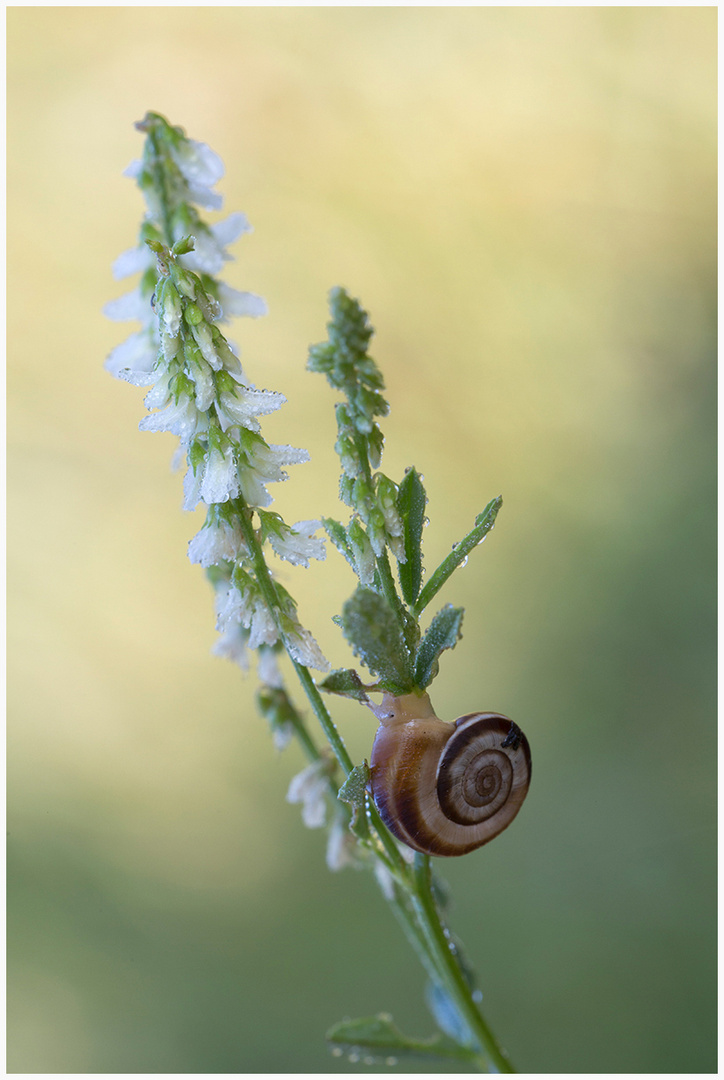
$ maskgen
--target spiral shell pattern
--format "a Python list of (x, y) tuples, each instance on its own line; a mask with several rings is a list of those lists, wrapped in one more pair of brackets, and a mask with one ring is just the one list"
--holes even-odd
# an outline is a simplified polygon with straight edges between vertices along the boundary
[(488, 842), (506, 828), (517, 814), (527, 792), (531, 775), (531, 757), (527, 740), (510, 719), (498, 713), (472, 713), (450, 724), (433, 717), (379, 727), (370, 759), (372, 793), (383, 820), (396, 837), (417, 851), (439, 856), (460, 856)]

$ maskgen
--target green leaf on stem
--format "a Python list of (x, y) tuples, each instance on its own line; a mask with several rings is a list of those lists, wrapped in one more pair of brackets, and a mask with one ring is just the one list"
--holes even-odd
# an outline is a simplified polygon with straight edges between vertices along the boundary
[(445, 1035), (438, 1035), (426, 1040), (408, 1037), (401, 1032), (388, 1014), (381, 1013), (376, 1016), (341, 1022), (333, 1026), (326, 1034), (326, 1040), (334, 1047), (341, 1049), (352, 1062), (360, 1061), (366, 1064), (382, 1063), (390, 1066), (397, 1063), (398, 1057), (417, 1057), (470, 1062), (476, 1058), (475, 1051), (457, 1044)]
[(416, 653), (415, 668), (415, 681), (418, 688), (425, 689), (438, 674), (440, 656), (443, 651), (454, 648), (461, 637), (461, 626), (464, 612), (464, 608), (456, 608), (448, 604), (437, 612), (429, 626)]
[(495, 497), (476, 518), (474, 528), (458, 543), (453, 546), (453, 550), (438, 567), (421, 591), (415, 605), (415, 611), (419, 615), (424, 609), (459, 565), (464, 562), (472, 550), (481, 543), (494, 526), (496, 518), (502, 504), (502, 497)]
[(347, 560), (356, 572), (356, 565), (353, 551), (347, 537), (347, 533), (343, 525), (339, 522), (331, 518), (324, 517), (320, 519), (326, 532), (332, 542)]
[(404, 601), (411, 607), (415, 604), (420, 589), (422, 577), (422, 561), (421, 546), (426, 500), (426, 494), (420, 477), (414, 467), (408, 470), (399, 486), (397, 497), (397, 509), (403, 524), (403, 541), (405, 556), (405, 562), (398, 561), (398, 573)]
[(370, 832), (366, 811), (367, 800), (368, 796), (367, 789), (370, 777), (369, 765), (366, 760), (362, 764), (354, 767), (339, 790), (337, 796), (339, 800), (348, 804), (352, 807), (350, 829), (355, 836), (362, 840), (369, 840)]
[(369, 704), (369, 698), (358, 674), (355, 669), (336, 669), (319, 684), (319, 689), (327, 692), (354, 699), (363, 704)]
[(377, 675), (380, 688), (399, 695), (409, 693), (414, 685), (412, 662), (397, 616), (384, 597), (370, 589), (360, 586), (344, 605), (342, 613), (342, 625), (345, 638), (370, 672)]

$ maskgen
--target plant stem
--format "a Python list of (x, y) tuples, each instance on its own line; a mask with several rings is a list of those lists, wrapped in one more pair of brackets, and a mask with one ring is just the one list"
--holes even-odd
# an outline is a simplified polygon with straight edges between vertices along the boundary
[(471, 990), (446, 935), (431, 889), (430, 864), (428, 856), (417, 853), (415, 857), (415, 880), (417, 887), (411, 898), (419, 921), (438, 966), (444, 977), (445, 985), (460, 1013), (497, 1072), (513, 1073), (515, 1069), (496, 1039), (473, 999)]
[[(443, 983), (474, 1037), (488, 1057), (479, 1057), (480, 1071), (487, 1071), (488, 1059), (497, 1071), (509, 1073), (515, 1070), (479, 1011), (458, 959), (451, 949), (431, 889), (429, 857), (416, 853), (413, 873), (402, 858), (393, 838), (384, 824), (372, 799), (366, 798), (366, 814), (383, 847), (392, 869), (396, 871), (402, 884), (395, 883), (395, 897), (391, 903), (424, 967), (431, 977)], [(353, 764), (345, 745), (308, 669), (290, 656), (301, 685), (340, 766), (346, 777), (353, 770)], [(253, 561), (256, 579), (271, 612), (282, 610), (271, 573), (266, 563), (261, 545), (252, 524), (252, 509), (241, 504), (240, 516), (244, 538)], [(398, 894), (403, 887), (407, 890), (414, 917)], [(387, 557), (377, 563), (386, 566), (390, 585), (395, 589)], [(308, 735), (304, 747), (317, 751)], [(395, 590), (396, 607), (401, 604)]]

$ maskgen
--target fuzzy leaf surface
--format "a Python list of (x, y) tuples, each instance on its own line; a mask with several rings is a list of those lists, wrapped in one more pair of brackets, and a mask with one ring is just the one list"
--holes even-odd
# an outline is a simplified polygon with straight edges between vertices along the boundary
[(464, 608), (456, 608), (448, 604), (437, 612), (430, 624), (417, 651), (415, 667), (415, 684), (422, 689), (427, 688), (439, 671), (439, 657), (444, 650), (454, 648), (461, 637), (461, 628), (464, 612)]
[(382, 596), (371, 589), (360, 586), (344, 605), (342, 613), (342, 624), (345, 637), (355, 652), (370, 671), (378, 676), (380, 688), (398, 694), (410, 693), (414, 684), (411, 657), (395, 614)]
[(402, 562), (398, 561), (398, 571), (403, 597), (408, 606), (413, 607), (419, 593), (422, 577), (422, 554), (421, 550), (424, 515), (427, 498), (420, 476), (414, 468), (410, 468), (399, 485), (397, 497), (397, 509), (403, 524), (403, 541), (406, 560)]

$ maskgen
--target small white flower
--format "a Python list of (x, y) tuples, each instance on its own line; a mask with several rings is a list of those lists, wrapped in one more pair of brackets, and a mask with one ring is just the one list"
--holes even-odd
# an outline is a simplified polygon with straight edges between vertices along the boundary
[(223, 314), (222, 318), (227, 321), (230, 316), (240, 316), (259, 317), (267, 314), (268, 310), (267, 305), (263, 298), (253, 293), (239, 291), (221, 282), (218, 289), (219, 301)]
[(317, 520), (299, 521), (293, 527), (282, 535), (272, 531), (269, 536), (269, 540), (274, 551), (279, 557), (288, 561), (295, 565), (302, 565), (307, 569), (309, 565), (309, 559), (313, 558), (321, 561), (326, 558), (325, 540), (313, 536), (314, 532), (321, 528), (321, 522)]
[(248, 636), (247, 632), (237, 625), (232, 625), (223, 631), (212, 647), (211, 654), (230, 660), (238, 665), (245, 674), (249, 669), (249, 657), (247, 649), (247, 642)]
[(185, 476), (183, 483), (184, 498), (183, 507), (184, 510), (191, 511), (195, 509), (201, 499), (201, 486), (203, 481), (205, 468), (205, 462), (200, 462), (195, 470), (190, 464)]
[(117, 257), (112, 266), (112, 272), (115, 279), (119, 280), (137, 273), (144, 271), (152, 264), (153, 256), (149, 248), (144, 244), (142, 247), (136, 247), (127, 250)]
[(248, 644), (250, 649), (255, 649), (261, 644), (274, 645), (279, 639), (279, 632), (272, 614), (264, 601), (260, 598), (254, 602), (253, 614), (248, 625), (250, 631)]
[(107, 318), (121, 322), (136, 320), (142, 322), (150, 322), (151, 310), (149, 300), (142, 297), (139, 288), (134, 290), (106, 303), (102, 309)]
[(170, 400), (164, 408), (142, 419), (139, 424), (139, 429), (143, 431), (170, 431), (179, 437), (183, 443), (188, 443), (196, 433), (200, 415), (193, 400), (183, 393), (179, 397), (177, 402)]
[(152, 373), (157, 361), (159, 346), (158, 339), (146, 329), (131, 335), (124, 341), (114, 348), (107, 358), (104, 365), (107, 371), (115, 377), (137, 385), (148, 385), (155, 381), (156, 376)]
[(281, 466), (309, 461), (308, 451), (287, 446), (273, 444), (269, 446), (259, 446), (254, 449), (253, 458), (250, 466), (242, 466), (239, 470), (239, 481), (242, 494), (249, 505), (265, 507), (273, 501), (264, 484), (286, 480), (288, 475), (282, 471)]
[(239, 384), (233, 391), (221, 391), (216, 402), (216, 410), (223, 431), (234, 425), (239, 425), (257, 433), (261, 427), (256, 420), (257, 416), (271, 413), (282, 407), (286, 400), (283, 394), (272, 391), (253, 389)]
[(183, 265), (199, 273), (205, 273), (215, 276), (220, 272), (225, 262), (233, 259), (226, 250), (227, 245), (231, 244), (243, 234), (251, 231), (251, 227), (244, 213), (236, 212), (207, 229), (199, 229), (195, 235), (195, 249), (182, 257)]
[(137, 179), (142, 170), (142, 161), (139, 159), (133, 159), (123, 171), (122, 176), (133, 179)]
[(188, 373), (195, 386), (195, 394), (197, 409), (206, 414), (216, 397), (216, 388), (211, 368), (203, 358), (197, 354), (188, 363)]
[(217, 617), (216, 628), (222, 632), (236, 625), (244, 624), (248, 628), (252, 612), (248, 597), (242, 595), (240, 591), (233, 585), (229, 585), (227, 589), (219, 588), (216, 592), (216, 613)]
[(320, 760), (314, 762), (291, 779), (286, 798), (289, 803), (295, 804), (302, 803), (302, 818), (305, 825), (309, 828), (318, 828), (324, 826), (326, 815), (326, 794), (328, 787), (326, 761)]
[[(258, 653), (258, 663), (257, 670), (259, 681), (264, 684), (273, 688), (279, 689), (283, 689), (283, 681), (281, 673), (278, 666), (275, 652), (270, 649), (261, 647)], [(289, 728), (289, 738), (293, 732), (291, 724), (284, 726)]]
[(223, 560), (234, 562), (242, 551), (246, 553), (246, 547), (241, 529), (237, 521), (232, 525), (226, 518), (222, 517), (217, 521), (208, 521), (190, 541), (188, 547), (188, 555), (191, 562), (199, 564), (203, 567), (207, 568)]
[(214, 347), (211, 331), (208, 325), (204, 322), (191, 327), (193, 336), (204, 358), (214, 370), (219, 371), (222, 367), (222, 361)]
[(171, 154), (176, 164), (186, 180), (190, 183), (210, 187), (217, 183), (223, 176), (225, 171), (223, 162), (219, 155), (203, 142), (191, 139), (185, 139), (171, 149)]
[(318, 644), (310, 632), (298, 623), (290, 630), (286, 630), (284, 634), (284, 641), (290, 654), (297, 663), (307, 667), (311, 667), (322, 672), (328, 672), (331, 666), (323, 654)]
[(356, 841), (342, 817), (337, 816), (330, 827), (326, 853), (326, 862), (330, 871), (336, 872), (347, 866), (355, 864), (354, 854), (356, 846)]
[(200, 489), (200, 497), (206, 504), (223, 503), (239, 495), (239, 483), (233, 446), (229, 445), (223, 450), (213, 446), (207, 452), (203, 478)]

